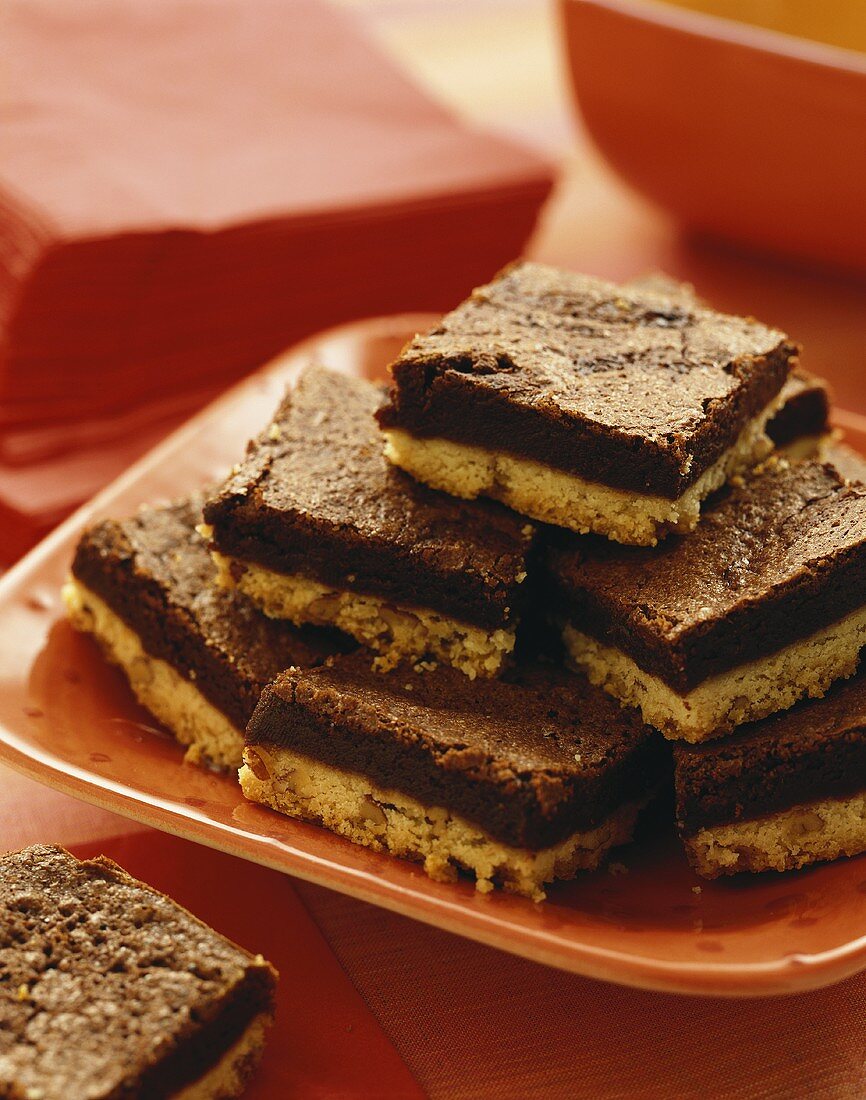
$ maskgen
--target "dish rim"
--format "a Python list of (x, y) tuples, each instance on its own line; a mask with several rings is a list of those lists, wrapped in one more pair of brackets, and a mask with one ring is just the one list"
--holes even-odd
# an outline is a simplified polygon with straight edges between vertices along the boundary
[(767, 52), (799, 62), (866, 77), (866, 52), (809, 39), (782, 31), (732, 19), (728, 17), (681, 7), (665, 0), (558, 0), (563, 17), (567, 8), (593, 7), (631, 18), (635, 21), (655, 25), (689, 35), (761, 52)]
[[(725, 962), (664, 960), (557, 935), (555, 931), (518, 925), (489, 906), (469, 907), (459, 894), (452, 901), (411, 885), (386, 880), (372, 872), (307, 852), (284, 841), (218, 822), (185, 803), (147, 794), (133, 786), (85, 771), (38, 746), (38, 756), (29, 755), (27, 738), (0, 721), (0, 760), (29, 778), (85, 802), (155, 828), (323, 886), (501, 950), (586, 977), (647, 990), (704, 996), (753, 997), (805, 991), (827, 986), (866, 969), (866, 933), (833, 948), (809, 954), (790, 954), (765, 962)], [(254, 385), (289, 382), (322, 345), (356, 344), (428, 323), (432, 314), (399, 314), (340, 325), (312, 336), (245, 378), (184, 424), (73, 513), (0, 579), (0, 614), (31, 579), (37, 581), (42, 568), (63, 548), (72, 549), (84, 523), (105, 512), (112, 502), (181, 448), (222, 406), (230, 406)], [(866, 418), (834, 409), (836, 422), (866, 434)]]

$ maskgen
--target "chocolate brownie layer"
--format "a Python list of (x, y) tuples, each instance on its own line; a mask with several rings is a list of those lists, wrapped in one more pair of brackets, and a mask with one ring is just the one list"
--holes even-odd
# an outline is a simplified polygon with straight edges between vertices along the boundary
[(422, 804), (447, 809), (480, 826), (488, 836), (511, 846), (536, 850), (553, 845), (579, 829), (598, 825), (620, 806), (646, 798), (665, 776), (670, 761), (661, 739), (643, 725), (635, 712), (625, 711), (578, 676), (540, 667), (513, 673), (508, 681), (470, 681), (446, 666), (419, 675), (403, 665), (384, 675), (370, 672), (369, 661), (357, 656), (345, 657), (316, 670), (288, 670), (265, 691), (247, 730), (247, 752), (256, 746), (285, 747), (302, 756), (347, 772), (362, 774), (381, 787), (394, 789)]
[(146, 653), (169, 664), (242, 731), (254, 708), (263, 687), (288, 665), (313, 665), (346, 647), (345, 638), (302, 630), (263, 617), (243, 595), (214, 585), (215, 571), (206, 543), (194, 528), (200, 520), (203, 498), (198, 497), (164, 508), (146, 508), (127, 521), (105, 520), (86, 531), (79, 542), (72, 567), (73, 577), (98, 597), (138, 636)]
[(783, 403), (772, 419), (768, 422), (766, 430), (776, 447), (784, 447), (799, 439), (820, 436), (829, 431), (829, 417), (830, 395), (826, 382), (804, 371), (797, 369), (788, 378), (781, 391)]
[(377, 414), (381, 426), (425, 438), (437, 438), (521, 456), (611, 487), (675, 500), (736, 443), (747, 423), (758, 416), (779, 393), (797, 351), (784, 335), (757, 322), (716, 313), (684, 298), (627, 287), (524, 262), (508, 268), (443, 319), (437, 327), (410, 342), (392, 366), (393, 382), (389, 400)]
[[(87, 1096), (95, 1100), (125, 1096), (169, 1097), (219, 1076), (219, 1088), (200, 1087), (197, 1096), (234, 1096), (251, 1072), (260, 1055), (262, 1035), (274, 1012), (275, 971), (259, 956), (253, 956), (222, 937), (166, 897), (131, 877), (106, 858), (79, 862), (61, 848), (38, 846), (0, 858), (0, 1067), (0, 1084), (12, 1090), (3, 1095), (58, 1100)], [(232, 1066), (222, 1060), (233, 1052), (238, 1058)]]
[(801, 703), (790, 710), (739, 729), (734, 735), (703, 746), (674, 746), (678, 822), (682, 833), (691, 834), (705, 827), (753, 819), (801, 804), (837, 798), (866, 790), (866, 674), (860, 673), (853, 679), (837, 685), (822, 699)]
[(793, 466), (776, 461), (764, 472), (721, 494), (692, 535), (671, 537), (657, 549), (619, 547), (599, 538), (572, 539), (556, 534), (546, 560), (553, 597), (565, 618), (583, 633), (617, 649), (678, 692), (687, 692), (712, 676), (773, 653), (840, 620), (866, 603), (866, 489), (846, 482), (832, 465), (808, 461)]
[(525, 521), (498, 505), (463, 502), (421, 486), (386, 462), (373, 414), (384, 393), (377, 385), (313, 367), (307, 370), (283, 402), (269, 428), (251, 444), (247, 458), (205, 508), (205, 521), (213, 527), (213, 548), (240, 563), (251, 562), (280, 574), (305, 577), (337, 588), (388, 600), (408, 608), (430, 609), (469, 624), (493, 629), (515, 622), (531, 532)]

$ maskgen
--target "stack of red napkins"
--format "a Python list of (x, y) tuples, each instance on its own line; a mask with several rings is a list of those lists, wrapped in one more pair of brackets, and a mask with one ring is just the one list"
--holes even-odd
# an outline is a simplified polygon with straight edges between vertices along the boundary
[(345, 320), (404, 309), (443, 309), (520, 251), (552, 180), (543, 159), (498, 137), (471, 130), (429, 99), (375, 47), (354, 17), (312, 0), (247, 3), (242, 0), (184, 0), (154, 5), (145, 0), (99, 0), (80, 6), (60, 0), (10, 0), (3, 14), (8, 74), (0, 87), (4, 132), (0, 172), (0, 557), (8, 562), (59, 518), (222, 388), (305, 334)]

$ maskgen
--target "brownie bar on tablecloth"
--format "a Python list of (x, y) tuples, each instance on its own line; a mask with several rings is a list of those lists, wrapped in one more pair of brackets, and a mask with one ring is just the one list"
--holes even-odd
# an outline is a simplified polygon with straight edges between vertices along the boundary
[(103, 1099), (122, 1097), (175, 1097), (226, 1100), (240, 1095), (260, 1059), (267, 1029), (273, 1021), (276, 973), (266, 961), (233, 944), (159, 892), (138, 881), (106, 858), (79, 861), (61, 848), (38, 845), (0, 858), (0, 1077), (3, 1096), (44, 1100)]

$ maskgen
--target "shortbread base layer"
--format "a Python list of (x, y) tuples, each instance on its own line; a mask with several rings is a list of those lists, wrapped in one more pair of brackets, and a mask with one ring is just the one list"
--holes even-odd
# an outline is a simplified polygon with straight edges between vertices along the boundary
[(802, 697), (821, 698), (835, 680), (850, 677), (856, 671), (860, 649), (866, 644), (866, 606), (835, 623), (764, 658), (750, 662), (708, 679), (686, 694), (679, 694), (660, 679), (644, 671), (620, 649), (605, 645), (567, 624), (563, 628), (563, 639), (570, 661), (585, 672), (589, 680), (625, 705), (639, 708), (645, 721), (671, 739), (696, 743), (728, 733), (736, 727), (791, 707)]
[(221, 768), (238, 769), (242, 764), (243, 735), (226, 716), (205, 698), (195, 686), (164, 661), (153, 657), (144, 650), (139, 636), (116, 615), (103, 600), (72, 577), (64, 587), (63, 594), (69, 620), (75, 629), (94, 636), (107, 659), (123, 671), (138, 701), (172, 732), (181, 745), (186, 746), (185, 760), (191, 763), (207, 763)]
[(233, 1100), (243, 1094), (262, 1057), (266, 1033), (273, 1023), (273, 1016), (264, 1012), (253, 1019), (242, 1035), (224, 1054), (215, 1065), (196, 1081), (172, 1094), (172, 1100)]
[(492, 838), (478, 826), (442, 808), (425, 806), (403, 793), (379, 787), (363, 775), (346, 772), (302, 756), (286, 748), (258, 744), (246, 748), (239, 781), (246, 797), (289, 816), (316, 823), (359, 845), (422, 863), (427, 874), (436, 881), (454, 881), (458, 868), (474, 873), (478, 891), (489, 892), (496, 885), (539, 902), (545, 898), (544, 886), (557, 879), (570, 879), (580, 870), (597, 869), (609, 850), (630, 840), (641, 808), (650, 800), (624, 805), (594, 829), (577, 832), (555, 845), (537, 852), (509, 846)]
[(270, 618), (289, 620), (297, 625), (307, 624), (337, 627), (378, 654), (377, 667), (384, 671), (395, 666), (401, 659), (416, 661), (428, 657), (453, 666), (471, 678), (496, 676), (515, 645), (514, 630), (499, 629), (489, 630), (449, 618), (430, 610), (397, 606), (374, 597), (335, 588), (299, 575), (280, 574), (253, 563), (238, 561), (233, 573), (233, 559), (214, 551), (213, 556), (218, 568), (218, 583), (228, 587), (236, 587), (247, 596)]
[(532, 459), (439, 438), (419, 438), (399, 429), (384, 430), (386, 458), (425, 484), (458, 497), (472, 499), (482, 496), (497, 499), (527, 517), (582, 533), (594, 532), (625, 544), (653, 546), (669, 531), (691, 532), (699, 522), (701, 501), (735, 474), (751, 468), (770, 453), (773, 445), (765, 432), (766, 423), (776, 412), (781, 399), (777, 398), (760, 414), (747, 423), (736, 442), (676, 500), (610, 487), (549, 466)]
[(851, 797), (825, 800), (801, 805), (753, 820), (708, 827), (683, 838), (690, 862), (701, 876), (711, 878), (741, 872), (784, 871), (797, 869), (816, 862), (829, 861), (866, 852), (866, 791)]

